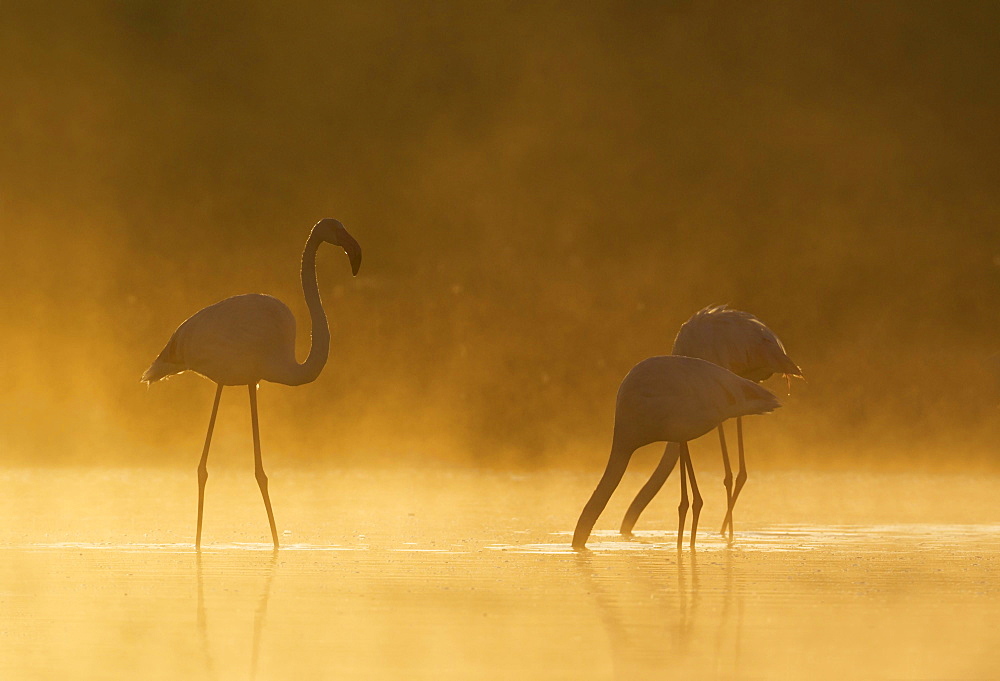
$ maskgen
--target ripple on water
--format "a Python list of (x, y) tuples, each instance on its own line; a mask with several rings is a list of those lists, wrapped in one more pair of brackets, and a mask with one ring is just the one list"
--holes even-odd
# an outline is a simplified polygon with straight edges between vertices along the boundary
[[(871, 552), (886, 553), (949, 549), (958, 552), (974, 554), (985, 549), (1000, 551), (1000, 525), (897, 524), (893, 525), (779, 525), (737, 533), (732, 544), (715, 533), (698, 536), (696, 549), (700, 554), (731, 550), (782, 553), (795, 553), (815, 551), (836, 552)], [(630, 539), (612, 530), (600, 530), (593, 533), (586, 547), (592, 552), (639, 553), (676, 548), (676, 533), (670, 531), (640, 530)], [(522, 553), (575, 554), (570, 544), (571, 532), (554, 532), (552, 537), (560, 537), (560, 541), (519, 543), (515, 542), (493, 543), (485, 546), (486, 550)], [(686, 535), (682, 549), (688, 550), (688, 540)]]

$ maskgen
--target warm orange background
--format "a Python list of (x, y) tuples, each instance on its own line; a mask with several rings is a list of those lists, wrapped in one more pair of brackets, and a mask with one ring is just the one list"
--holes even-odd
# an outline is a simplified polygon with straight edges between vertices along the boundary
[[(0, 463), (195, 465), (213, 394), (209, 383), (188, 375), (147, 390), (137, 380), (178, 324), (197, 309), (229, 295), (256, 290), (278, 295), (307, 323), (297, 277), (299, 253), (311, 223), (325, 215), (340, 218), (364, 247), (362, 272), (352, 281), (342, 253), (320, 253), (320, 285), (333, 327), (333, 355), (318, 382), (298, 389), (265, 386), (260, 396), (265, 458), (281, 465), (442, 462), (494, 466), (602, 465), (607, 455), (615, 389), (630, 366), (643, 357), (668, 352), (678, 325), (704, 304), (725, 303), (754, 312), (774, 329), (806, 373), (777, 415), (750, 421), (755, 467), (996, 467), (1000, 393), (998, 323), (1000, 296), (1000, 41), (1000, 10), (992, 3), (774, 4), (580, 3), (543, 7), (474, 3), (443, 9), (436, 3), (300, 3), (265, 11), (229, 3), (108, 2), (4, 8), (0, 28), (0, 306)], [(231, 389), (224, 398), (218, 438), (249, 448), (245, 394)]]

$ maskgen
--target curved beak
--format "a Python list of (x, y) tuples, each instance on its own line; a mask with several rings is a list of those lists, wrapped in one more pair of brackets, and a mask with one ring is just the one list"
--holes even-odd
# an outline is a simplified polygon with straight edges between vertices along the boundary
[(341, 244), (348, 256), (351, 266), (353, 276), (357, 276), (362, 260), (362, 253), (360, 245), (350, 235), (346, 235), (345, 242)]

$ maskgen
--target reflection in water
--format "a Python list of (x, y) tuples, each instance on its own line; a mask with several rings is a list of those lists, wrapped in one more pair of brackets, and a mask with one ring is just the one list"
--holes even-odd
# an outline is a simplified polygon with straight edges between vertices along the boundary
[(204, 584), (202, 564), (202, 552), (198, 549), (195, 553), (197, 581), (197, 620), (199, 633), (201, 642), (202, 652), (209, 678), (213, 679), (217, 678), (211, 653), (208, 642), (207, 621), (205, 609), (204, 590)]
[[(636, 562), (634, 554), (626, 557), (588, 552), (573, 557), (587, 593), (591, 595), (609, 643), (616, 679), (647, 678), (668, 669), (680, 669), (690, 665), (702, 653), (700, 639), (714, 640), (714, 663), (717, 670), (729, 667), (734, 674), (739, 667), (739, 646), (742, 622), (742, 597), (734, 590), (732, 552), (724, 552), (724, 587), (720, 590), (708, 589), (710, 597), (709, 611), (721, 613), (700, 619), (704, 599), (697, 552), (674, 552), (669, 550)], [(734, 621), (733, 600), (739, 603)], [(727, 640), (733, 644), (725, 648)]]
[[(258, 552), (227, 553), (219, 556), (226, 561), (220, 565), (219, 576), (223, 578), (233, 570), (254, 576), (263, 575), (263, 582), (253, 617), (252, 640), (250, 654), (250, 679), (256, 679), (260, 654), (262, 634), (266, 619), (272, 584), (278, 563), (278, 554), (272, 551), (267, 553), (266, 557), (260, 557)], [(197, 600), (197, 620), (206, 672), (209, 678), (217, 678), (209, 637), (207, 622), (208, 616), (205, 602), (204, 583), (203, 551), (195, 551), (195, 563), (198, 595)], [(234, 632), (230, 627), (222, 631), (226, 641), (231, 641)], [(222, 607), (227, 610), (232, 606), (223, 600)]]
[(266, 563), (266, 575), (265, 582), (254, 618), (251, 670), (250, 678), (255, 680), (260, 649), (261, 634), (266, 616), (268, 603), (271, 591), (271, 587), (277, 564), (277, 554), (272, 552)]
[[(724, 587), (725, 597), (722, 604), (721, 617), (722, 624), (719, 626), (716, 638), (716, 657), (722, 664), (727, 659), (731, 659), (732, 663), (730, 673), (735, 674), (740, 667), (740, 661), (743, 619), (743, 595), (735, 588), (733, 550), (728, 550), (723, 553)], [(731, 628), (731, 654), (728, 653), (730, 649), (726, 644), (726, 633)], [(734, 622), (732, 613), (734, 600), (736, 604), (736, 616)]]

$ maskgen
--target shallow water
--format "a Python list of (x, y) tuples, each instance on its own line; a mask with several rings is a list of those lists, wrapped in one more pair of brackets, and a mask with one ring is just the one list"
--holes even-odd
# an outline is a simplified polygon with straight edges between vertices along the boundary
[(573, 523), (597, 476), (571, 473), (502, 474), (453, 471), (271, 472), (271, 494), (284, 547), (275, 555), (269, 550), (266, 521), (251, 473), (212, 475), (206, 503), (205, 548), (199, 557), (192, 545), (195, 486), (194, 474), (139, 470), (92, 472), (15, 471), (2, 474), (4, 527), (0, 531), (0, 679), (399, 679), (664, 679), (984, 679), (1000, 677), (1000, 510), (993, 480), (960, 476), (754, 475), (736, 512), (737, 542), (729, 548), (716, 533), (724, 507), (722, 486), (708, 474), (701, 479), (706, 498), (697, 552), (675, 550), (676, 490), (669, 486), (639, 524), (636, 540), (624, 541), (612, 529), (642, 477), (632, 474), (603, 516), (585, 554), (568, 548)]

